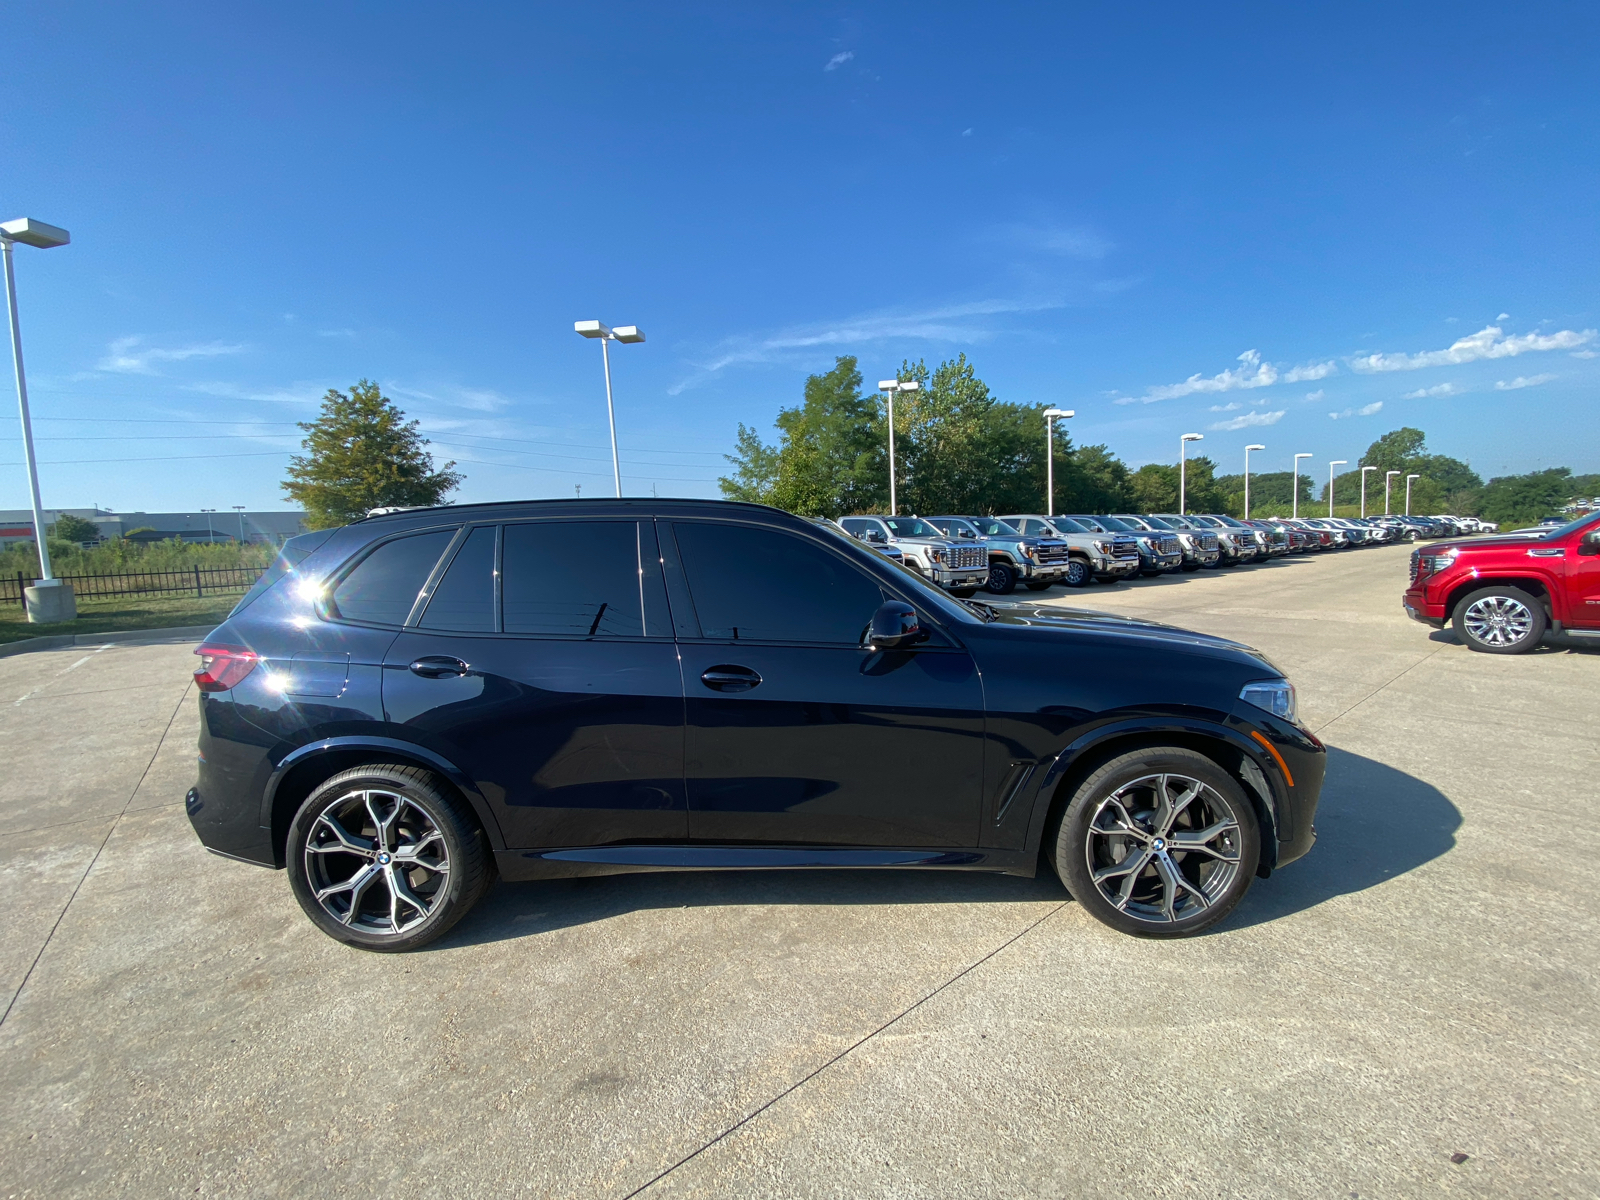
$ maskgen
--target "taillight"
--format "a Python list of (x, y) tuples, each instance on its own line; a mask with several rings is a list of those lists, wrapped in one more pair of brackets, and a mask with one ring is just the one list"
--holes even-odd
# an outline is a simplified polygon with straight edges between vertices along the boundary
[(202, 692), (218, 692), (228, 690), (236, 686), (246, 678), (258, 663), (260, 657), (254, 652), (235, 646), (204, 644), (194, 652), (201, 657), (201, 663), (193, 675), (196, 685)]

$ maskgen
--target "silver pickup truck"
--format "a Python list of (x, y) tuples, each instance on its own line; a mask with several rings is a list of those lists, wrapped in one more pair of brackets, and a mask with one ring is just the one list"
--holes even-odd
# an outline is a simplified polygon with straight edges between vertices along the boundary
[(925, 518), (955, 542), (982, 542), (988, 551), (989, 571), (986, 589), (993, 594), (1004, 595), (1012, 593), (1020, 580), (1031, 590), (1044, 590), (1067, 575), (1069, 567), (1069, 548), (1065, 540), (1052, 536), (1025, 536), (1006, 521), (993, 517), (945, 515)]
[(1116, 582), (1136, 575), (1139, 570), (1139, 546), (1136, 538), (1126, 533), (1111, 533), (1092, 530), (1068, 517), (1021, 514), (1001, 518), (1027, 535), (1052, 536), (1067, 542), (1070, 558), (1069, 569), (1064, 581), (1068, 587), (1082, 586), (1093, 580)]
[(958, 597), (970, 597), (988, 581), (989, 559), (987, 549), (981, 544), (953, 542), (935, 527), (917, 517), (868, 515), (841, 517), (838, 523), (847, 533), (873, 546), (895, 546), (902, 552), (904, 564)]

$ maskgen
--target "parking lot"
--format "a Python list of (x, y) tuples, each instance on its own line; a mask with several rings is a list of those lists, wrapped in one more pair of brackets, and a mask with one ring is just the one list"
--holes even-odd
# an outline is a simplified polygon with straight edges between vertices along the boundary
[(501, 886), (441, 943), (406, 957), (363, 954), (324, 937), (300, 914), (282, 875), (205, 854), (190, 831), (181, 800), (193, 777), (195, 722), (191, 645), (84, 647), (0, 659), (2, 922), (0, 940), (0, 1193), (6, 1196), (412, 1194), (523, 1196), (1590, 1196), (1600, 1192), (1597, 908), (1579, 815), (1595, 804), (1600, 651), (1558, 644), (1515, 658), (1475, 654), (1401, 614), (1408, 546), (1393, 546), (1011, 599), (1110, 610), (1221, 634), (1260, 646), (1298, 683), (1303, 719), (1331, 748), (1317, 844), (1309, 857), (1256, 886), (1220, 930), (1186, 942), (1147, 942), (1119, 935), (1080, 913), (1056, 881), (925, 873), (660, 874)]

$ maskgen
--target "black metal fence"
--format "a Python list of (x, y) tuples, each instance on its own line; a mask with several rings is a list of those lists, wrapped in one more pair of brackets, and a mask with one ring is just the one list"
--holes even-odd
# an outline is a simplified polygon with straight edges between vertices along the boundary
[[(190, 595), (202, 599), (205, 595), (246, 591), (263, 573), (266, 567), (240, 567), (203, 569), (196, 567), (187, 569), (92, 575), (68, 575), (59, 577), (72, 587), (77, 598), (147, 595)], [(34, 576), (19, 572), (12, 578), (0, 578), (0, 602), (24, 603), (24, 589), (36, 581)]]

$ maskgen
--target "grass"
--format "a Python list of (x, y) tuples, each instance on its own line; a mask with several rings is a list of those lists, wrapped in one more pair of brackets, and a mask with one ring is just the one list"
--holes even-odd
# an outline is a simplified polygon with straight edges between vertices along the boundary
[(238, 592), (206, 596), (202, 598), (170, 596), (141, 596), (78, 598), (78, 619), (70, 622), (29, 624), (21, 604), (0, 604), (0, 645), (28, 638), (66, 634), (89, 634), (219, 624), (243, 593)]

